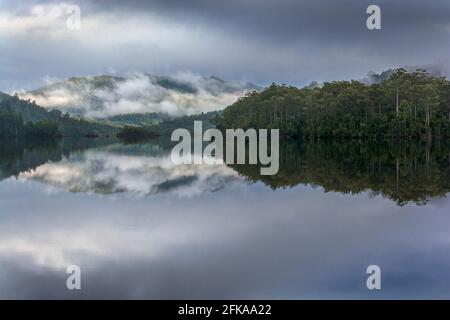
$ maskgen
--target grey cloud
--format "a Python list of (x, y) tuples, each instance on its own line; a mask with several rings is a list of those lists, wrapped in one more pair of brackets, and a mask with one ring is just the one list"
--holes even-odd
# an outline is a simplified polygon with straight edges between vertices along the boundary
[(450, 2), (442, 0), (435, 1), (431, 3), (418, 0), (382, 1), (375, 1), (365, 0), (361, 1), (349, 0), (336, 1), (326, 0), (311, 1), (303, 0), (290, 0), (272, 1), (262, 0), (216, 1), (200, 0), (182, 1), (178, 0), (170, 1), (108, 1), (103, 0), (95, 2), (101, 10), (115, 8), (132, 12), (144, 9), (161, 13), (191, 22), (200, 21), (209, 23), (213, 26), (219, 26), (236, 31), (240, 34), (248, 34), (280, 42), (287, 40), (304, 40), (342, 42), (347, 44), (353, 40), (362, 41), (370, 35), (365, 27), (366, 9), (370, 4), (378, 4), (382, 9), (383, 26), (386, 32), (382, 33), (384, 38), (388, 38), (390, 34), (395, 34), (401, 31), (410, 31), (402, 35), (422, 33), (430, 34), (436, 26), (449, 23)]
[[(378, 71), (404, 65), (423, 65), (437, 61), (446, 62), (450, 48), (447, 40), (450, 34), (450, 2), (442, 0), (427, 2), (416, 0), (383, 1), (355, 0), (333, 1), (329, 0), (309, 1), (284, 0), (280, 1), (243, 0), (239, 1), (172, 0), (128, 1), (84, 1), (76, 1), (81, 7), (84, 17), (91, 20), (103, 15), (109, 16), (109, 24), (100, 24), (93, 32), (100, 32), (94, 44), (77, 43), (80, 39), (43, 39), (32, 33), (0, 44), (2, 51), (0, 89), (7, 90), (25, 86), (32, 87), (45, 76), (67, 77), (77, 75), (103, 73), (111, 67), (121, 73), (125, 72), (146, 71), (162, 74), (188, 70), (207, 75), (215, 75), (228, 79), (244, 79), (261, 84), (266, 84), (273, 81), (299, 85), (315, 80), (323, 81), (336, 79), (361, 78), (370, 70)], [(148, 23), (160, 19), (164, 23), (142, 25), (141, 32), (167, 32), (166, 27), (173, 25), (179, 26), (163, 40), (143, 37), (140, 41), (136, 35), (140, 26), (134, 26), (122, 34), (106, 33), (117, 41), (110, 43), (104, 41), (101, 29), (113, 30), (114, 25), (129, 27), (129, 21), (140, 17)], [(379, 4), (382, 9), (382, 31), (369, 31), (365, 26), (366, 15), (365, 10), (369, 4)], [(4, 11), (26, 13), (25, 7), (38, 2), (30, 1), (21, 4), (18, 11), (12, 1), (7, 1), (0, 9)], [(178, 32), (182, 34), (180, 39), (173, 35)]]

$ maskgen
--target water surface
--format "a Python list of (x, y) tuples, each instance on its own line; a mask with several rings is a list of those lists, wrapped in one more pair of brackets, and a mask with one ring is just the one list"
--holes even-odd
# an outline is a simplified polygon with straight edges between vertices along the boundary
[[(301, 299), (306, 298), (450, 298), (450, 202), (448, 196), (450, 188), (450, 148), (442, 144), (372, 144), (360, 142), (334, 143), (327, 142), (282, 144), (280, 170), (276, 176), (260, 177), (258, 166), (194, 165), (174, 165), (170, 159), (170, 147), (160, 142), (131, 145), (106, 140), (64, 141), (29, 147), (18, 142), (2, 143), (0, 162), (0, 298), (273, 298)], [(80, 265), (82, 273), (82, 291), (66, 290), (66, 267), (72, 264)], [(373, 263), (382, 268), (382, 291), (369, 291), (366, 286), (366, 268)]]

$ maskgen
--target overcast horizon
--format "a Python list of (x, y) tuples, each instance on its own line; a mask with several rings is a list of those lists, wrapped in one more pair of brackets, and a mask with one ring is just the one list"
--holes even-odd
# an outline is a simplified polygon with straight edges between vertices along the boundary
[[(23, 1), (19, 4), (9, 0), (0, 3), (0, 90), (9, 92), (21, 89), (33, 89), (55, 80), (78, 76), (106, 74), (125, 75), (144, 72), (163, 75), (172, 75), (186, 72), (207, 76), (215, 76), (227, 80), (247, 81), (263, 86), (274, 82), (300, 86), (316, 81), (361, 79), (370, 71), (380, 72), (389, 68), (432, 64), (448, 71), (450, 24), (450, 2), (442, 0), (426, 3), (416, 0), (385, 1), (347, 0), (339, 1), (321, 0), (312, 2), (288, 0), (277, 1), (235, 0), (224, 2), (199, 0), (104, 1)], [(381, 6), (382, 30), (369, 30), (366, 26), (366, 9), (371, 3)], [(81, 8), (81, 30), (71, 30), (66, 27), (67, 7), (73, 3)]]

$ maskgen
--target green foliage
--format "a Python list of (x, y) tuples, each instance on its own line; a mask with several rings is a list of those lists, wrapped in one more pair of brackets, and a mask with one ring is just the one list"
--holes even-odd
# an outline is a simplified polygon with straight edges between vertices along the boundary
[(23, 121), (21, 117), (11, 112), (7, 112), (3, 111), (1, 112), (0, 113), (0, 137), (13, 137), (22, 136), (24, 132), (24, 126)]
[(160, 135), (146, 128), (129, 126), (125, 126), (118, 132), (117, 137), (123, 141), (127, 143), (138, 142), (157, 137)]
[(431, 77), (424, 69), (419, 69), (414, 72), (408, 72), (403, 69), (397, 69), (386, 79), (378, 83), (368, 85), (358, 81), (336, 81), (325, 83), (320, 87), (312, 86), (301, 88), (273, 84), (261, 92), (249, 92), (232, 105), (226, 108), (217, 121), (218, 128), (279, 128), (281, 134), (286, 137), (325, 138), (401, 138), (412, 139), (433, 136), (450, 137), (450, 82), (443, 78)]
[(215, 126), (215, 122), (221, 113), (221, 111), (213, 111), (211, 112), (203, 113), (194, 115), (178, 117), (170, 118), (166, 118), (156, 125), (149, 127), (150, 129), (159, 133), (162, 135), (169, 135), (176, 129), (183, 128), (193, 132), (194, 126), (194, 121), (202, 121), (202, 126), (203, 130), (210, 128)]
[[(2, 94), (0, 97), (0, 114), (2, 114), (3, 120), (0, 130), (0, 135), (5, 136), (17, 136), (24, 133), (16, 132), (19, 128), (17, 123), (19, 122), (18, 117), (25, 123), (34, 123), (38, 122), (42, 126), (46, 127), (50, 123), (56, 124), (60, 135), (67, 137), (98, 136), (113, 136), (118, 132), (118, 128), (114, 126), (98, 122), (72, 118), (67, 114), (63, 114), (57, 110), (47, 110), (39, 106), (33, 101), (20, 99), (17, 95), (13, 96)], [(5, 119), (8, 115), (9, 120)]]
[(108, 117), (104, 119), (105, 122), (109, 122), (112, 124), (122, 126), (151, 126), (158, 125), (162, 121), (169, 118), (168, 116), (162, 113), (131, 113), (127, 114), (121, 114)]
[(35, 139), (50, 138), (54, 138), (61, 137), (61, 134), (59, 130), (58, 125), (54, 122), (46, 120), (43, 120), (35, 122), (30, 122), (25, 124), (20, 116), (14, 113), (10, 112), (0, 112), (0, 137), (18, 138)]
[(28, 138), (40, 139), (45, 138), (57, 138), (62, 136), (60, 132), (57, 123), (46, 120), (42, 120), (34, 123), (29, 123), (25, 125), (25, 137)]

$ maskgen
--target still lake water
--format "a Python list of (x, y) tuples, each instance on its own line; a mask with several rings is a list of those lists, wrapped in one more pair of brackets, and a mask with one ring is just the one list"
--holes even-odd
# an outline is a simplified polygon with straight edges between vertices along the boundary
[[(359, 142), (286, 144), (282, 146), (280, 170), (276, 176), (260, 178), (257, 166), (193, 165), (174, 165), (170, 159), (170, 147), (158, 142), (125, 146), (115, 141), (92, 140), (78, 141), (63, 140), (59, 143), (29, 147), (17, 142), (2, 142), (0, 149), (0, 298), (187, 298), (269, 298), (273, 299), (344, 298), (450, 298), (450, 148), (440, 144), (371, 144)], [(373, 264), (380, 265), (382, 273), (382, 290), (369, 291), (366, 286), (366, 267)], [(66, 266), (79, 264), (82, 274), (82, 290), (66, 290)]]

